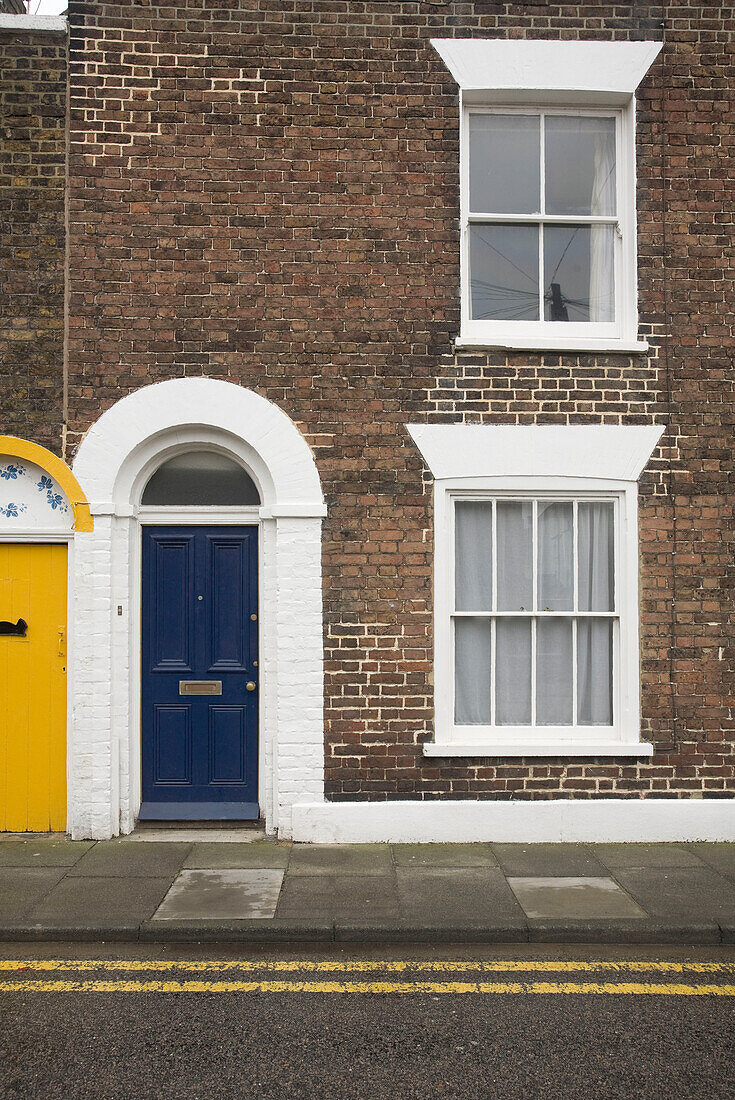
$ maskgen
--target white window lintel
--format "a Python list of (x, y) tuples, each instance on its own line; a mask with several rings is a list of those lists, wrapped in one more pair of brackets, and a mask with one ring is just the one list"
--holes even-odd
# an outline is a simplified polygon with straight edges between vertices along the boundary
[(464, 93), (482, 92), (484, 97), (538, 103), (544, 95), (563, 103), (569, 95), (577, 103), (581, 95), (592, 97), (599, 104), (624, 104), (628, 102), (662, 48), (662, 42), (555, 41), (488, 39), (432, 39), (432, 45)]

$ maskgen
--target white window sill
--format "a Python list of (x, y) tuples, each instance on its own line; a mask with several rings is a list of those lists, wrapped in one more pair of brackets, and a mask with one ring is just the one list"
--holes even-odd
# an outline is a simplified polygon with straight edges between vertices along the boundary
[(493, 741), (472, 744), (457, 742), (429, 742), (423, 744), (423, 755), (429, 757), (491, 756), (498, 757), (561, 757), (652, 757), (654, 748), (650, 743), (613, 741), (590, 742), (546, 741), (542, 743), (526, 743)]
[(577, 338), (564, 339), (540, 338), (536, 339), (516, 337), (502, 338), (482, 338), (474, 336), (457, 336), (454, 341), (455, 348), (475, 350), (500, 349), (505, 350), (534, 350), (542, 352), (575, 352), (613, 354), (640, 354), (649, 351), (649, 345), (646, 341), (602, 339), (597, 340)]

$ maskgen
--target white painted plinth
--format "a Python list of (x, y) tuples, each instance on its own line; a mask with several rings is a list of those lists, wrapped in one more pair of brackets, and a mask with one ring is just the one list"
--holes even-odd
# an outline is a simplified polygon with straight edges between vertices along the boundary
[(292, 806), (293, 840), (303, 842), (322, 843), (399, 842), (408, 843), (489, 841), (530, 843), (545, 842), (634, 842), (735, 841), (735, 800), (703, 799), (602, 799), (581, 801), (557, 800), (540, 802), (410, 801), (371, 803), (303, 803)]

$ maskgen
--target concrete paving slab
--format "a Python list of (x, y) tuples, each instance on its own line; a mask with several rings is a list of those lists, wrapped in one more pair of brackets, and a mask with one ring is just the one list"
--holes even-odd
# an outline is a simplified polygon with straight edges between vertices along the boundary
[(29, 921), (62, 926), (77, 925), (91, 930), (101, 926), (137, 928), (141, 921), (150, 918), (163, 899), (171, 884), (171, 878), (127, 878), (94, 876), (83, 881), (67, 874), (39, 905), (35, 906), (29, 913)]
[(612, 879), (601, 877), (508, 877), (508, 884), (529, 918), (552, 920), (603, 918), (629, 918), (644, 919), (647, 915)]
[(0, 869), (0, 920), (12, 920), (25, 917), (56, 885), (64, 877), (65, 869), (56, 867), (34, 868), (11, 867)]
[(391, 876), (393, 867), (390, 847), (386, 844), (321, 845), (317, 846), (293, 844), (288, 865), (288, 876), (343, 876), (347, 875), (366, 876)]
[(694, 853), (699, 860), (717, 873), (731, 880), (735, 880), (735, 843), (720, 843), (706, 844), (702, 843), (687, 845), (688, 849)]
[(71, 867), (94, 845), (93, 841), (74, 842), (64, 837), (51, 839), (9, 839), (0, 844), (0, 867)]
[(699, 868), (673, 868), (662, 870), (647, 868), (619, 869), (614, 873), (617, 880), (652, 916), (680, 921), (722, 921), (735, 920), (735, 884), (705, 867)]
[(273, 918), (283, 879), (283, 870), (258, 868), (242, 869), (184, 869), (177, 877), (154, 915), (153, 920), (216, 920)]
[(251, 867), (274, 868), (284, 868), (288, 863), (291, 846), (288, 842), (261, 841), (245, 844), (231, 843), (195, 843), (183, 864), (185, 869), (196, 868), (246, 868)]
[(590, 847), (598, 859), (610, 870), (615, 871), (619, 868), (661, 869), (682, 867), (701, 868), (701, 860), (687, 846), (670, 843), (655, 844), (641, 843), (630, 843), (628, 844), (596, 844)]
[(561, 844), (493, 844), (493, 848), (502, 869), (506, 875), (521, 877), (534, 877), (538, 876), (555, 877), (563, 876), (570, 877), (605, 877), (608, 872), (596, 857), (593, 850), (585, 845)]
[(500, 923), (506, 926), (525, 925), (523, 914), (500, 871), (490, 868), (468, 868), (458, 871), (396, 868), (396, 880), (402, 915), (406, 920), (432, 924), (487, 922)]
[(98, 843), (70, 869), (69, 876), (94, 877), (169, 877), (169, 883), (181, 868), (191, 849), (191, 845), (172, 843), (153, 843), (143, 845), (126, 841), (116, 841), (105, 843)]
[(162, 842), (197, 843), (249, 843), (265, 840), (265, 833), (264, 829), (240, 828), (230, 828), (224, 829), (183, 827), (168, 829), (138, 828), (132, 833), (120, 838), (122, 842), (151, 842), (158, 843)]
[(361, 921), (366, 918), (399, 918), (400, 912), (393, 876), (363, 875), (292, 876), (289, 871), (284, 882), (276, 913), (278, 918), (310, 922), (327, 918), (344, 920)]
[(457, 869), (469, 867), (498, 867), (498, 861), (490, 845), (485, 843), (445, 844), (433, 843), (429, 844), (395, 844), (391, 846), (396, 867), (432, 869), (436, 868)]

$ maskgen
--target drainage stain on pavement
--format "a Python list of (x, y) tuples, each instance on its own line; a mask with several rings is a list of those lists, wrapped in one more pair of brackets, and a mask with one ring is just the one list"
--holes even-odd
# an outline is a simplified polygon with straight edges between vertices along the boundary
[(284, 872), (279, 869), (193, 869), (180, 872), (153, 917), (157, 921), (194, 919), (209, 920), (273, 918), (280, 893)]
[(629, 918), (646, 919), (647, 913), (611, 879), (606, 877), (508, 877), (507, 881), (528, 918), (547, 919), (562, 918), (579, 919), (610, 918)]

